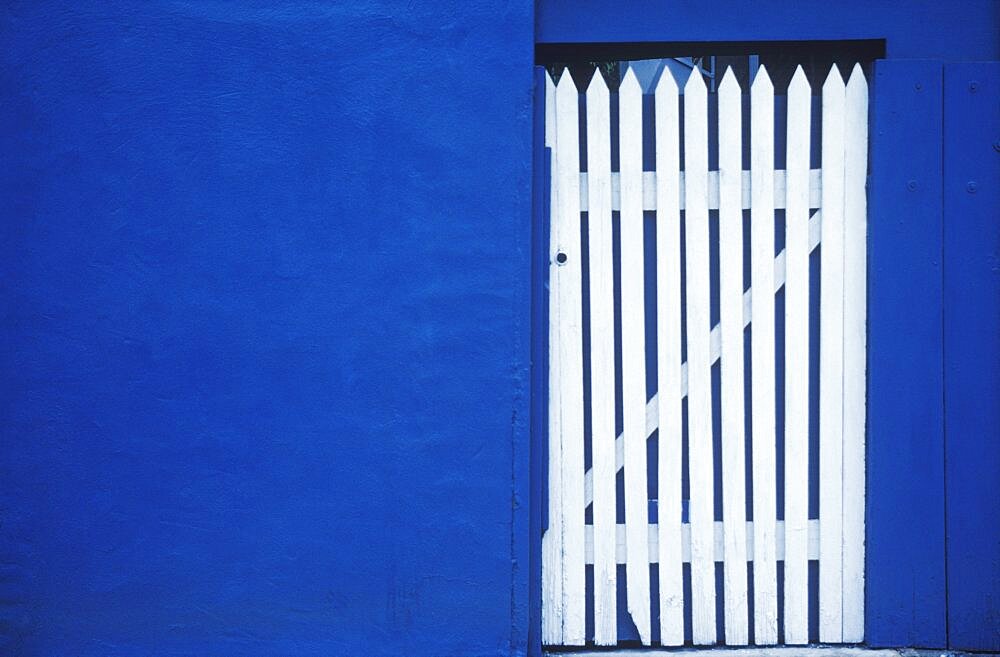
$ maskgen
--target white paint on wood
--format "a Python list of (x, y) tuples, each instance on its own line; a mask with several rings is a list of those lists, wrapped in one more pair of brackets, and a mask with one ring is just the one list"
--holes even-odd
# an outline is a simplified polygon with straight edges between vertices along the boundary
[[(810, 561), (818, 560), (819, 548), (819, 520), (809, 520), (807, 530), (807, 553)], [(715, 521), (714, 525), (713, 544), (713, 557), (715, 562), (725, 562), (724, 523)], [(689, 563), (691, 558), (691, 539), (690, 524), (684, 522), (678, 530), (679, 541), (681, 545), (680, 559), (684, 563)], [(626, 564), (626, 531), (624, 523), (615, 526), (616, 534), (616, 561), (620, 564)], [(659, 550), (659, 535), (663, 527), (654, 523), (649, 525), (649, 552), (651, 556), (651, 563), (656, 563)], [(745, 528), (746, 544), (745, 548), (748, 560), (753, 562), (753, 521), (748, 521)], [(781, 540), (785, 533), (785, 521), (776, 521), (776, 535), (778, 539), (777, 559), (782, 562), (784, 555), (781, 546), (785, 543)], [(593, 560), (593, 526), (586, 526), (586, 558), (589, 565)]]
[[(654, 394), (646, 406), (646, 425), (647, 437), (657, 430), (659, 425), (658, 394)], [(821, 211), (816, 211), (809, 219), (809, 247), (811, 253), (819, 244), (822, 220)], [(775, 293), (785, 284), (785, 252), (784, 250), (775, 257)], [(712, 330), (710, 337), (711, 359), (713, 364), (719, 360), (721, 349), (720, 327), (716, 325)], [(751, 323), (751, 300), (752, 290), (747, 290), (743, 296), (743, 316), (744, 328)], [(624, 450), (623, 435), (616, 437), (615, 447), (616, 469), (620, 471), (624, 463)], [(585, 479), (585, 503), (590, 504), (592, 500), (592, 471), (588, 470)], [(682, 398), (687, 396), (687, 386), (686, 363), (682, 363), (680, 381)]]
[(722, 476), (724, 542), (724, 590), (725, 644), (730, 645), (744, 645), (748, 643), (747, 566), (746, 543), (744, 366), (743, 277), (743, 217), (741, 205), (742, 161), (742, 94), (732, 70), (728, 68), (718, 89), (719, 114), (718, 129), (719, 157), (719, 234), (721, 365), (721, 416)]
[(695, 644), (702, 645), (716, 643), (716, 611), (715, 607), (713, 448), (710, 330), (710, 287), (709, 264), (707, 94), (705, 84), (699, 72), (695, 71), (689, 78), (684, 91), (685, 128), (684, 133), (686, 208), (685, 220), (687, 333), (688, 418), (691, 543), (692, 637)]
[[(643, 172), (643, 210), (648, 211), (655, 211), (658, 206), (656, 185), (658, 177), (655, 171)], [(774, 201), (776, 209), (784, 209), (786, 201), (786, 175), (784, 170), (775, 170), (774, 175)], [(821, 196), (821, 169), (810, 170), (809, 203), (811, 208), (819, 208)], [(708, 176), (708, 209), (713, 210), (719, 209), (719, 171), (709, 171)], [(749, 209), (751, 202), (751, 172), (745, 169), (742, 173), (741, 205), (742, 209)], [(620, 210), (620, 174), (614, 171), (611, 175), (612, 203), (612, 210)], [(588, 208), (588, 172), (581, 172), (581, 209), (586, 212)], [(685, 209), (684, 172), (680, 172), (680, 183), (679, 206), (681, 210)]]
[(807, 539), (808, 518), (809, 380), (809, 256), (810, 252), (808, 195), (810, 148), (811, 90), (803, 69), (798, 67), (789, 86), (788, 95), (786, 168), (787, 172), (787, 203), (785, 229), (785, 423), (784, 440), (785, 456), (784, 614), (784, 643), (800, 645), (808, 643), (808, 562)]
[(822, 197), (824, 216), (822, 235), (820, 290), (820, 446), (819, 512), (821, 527), (819, 578), (819, 636), (821, 642), (838, 643), (842, 642), (842, 562), (843, 410), (843, 287), (844, 265), (844, 116), (845, 86), (835, 64), (823, 85), (822, 108), (822, 166), (824, 174)]
[(751, 415), (754, 537), (755, 550), (754, 571), (754, 638), (757, 645), (769, 645), (777, 642), (777, 577), (775, 556), (776, 486), (775, 476), (776, 426), (775, 393), (774, 268), (773, 264), (775, 224), (773, 171), (774, 153), (774, 111), (773, 86), (765, 69), (761, 67), (757, 72), (751, 90), (751, 279), (752, 301), (751, 313), (752, 411)]
[(593, 477), (595, 482), (593, 506), (594, 559), (594, 641), (596, 645), (615, 645), (617, 641), (616, 574), (615, 551), (616, 498), (615, 439), (615, 376), (612, 221), (610, 175), (610, 109), (609, 90), (599, 70), (594, 75), (587, 91), (587, 166), (590, 176), (588, 221), (590, 301), (590, 375)]
[(648, 505), (646, 449), (646, 407), (647, 403), (645, 359), (644, 272), (642, 184), (642, 92), (634, 73), (630, 68), (622, 82), (619, 93), (619, 126), (622, 211), (620, 215), (621, 281), (622, 388), (623, 408), (625, 513), (627, 533), (627, 607), (642, 643), (649, 646), (651, 639), (648, 533)]
[(561, 449), (563, 601), (562, 645), (583, 645), (585, 641), (584, 487), (583, 389), (582, 346), (582, 255), (579, 201), (579, 152), (578, 93), (570, 75), (564, 74), (556, 88), (556, 140), (559, 153), (555, 169), (559, 193), (553, 224), (557, 226), (556, 238), (553, 242), (550, 275), (558, 279), (559, 326), (558, 349), (559, 424)]
[[(548, 527), (543, 535), (542, 558), (542, 641), (547, 645), (558, 645), (562, 643), (563, 596), (562, 591), (562, 500), (559, 385), (559, 331), (560, 327), (559, 296), (559, 280), (553, 253), (550, 249), (549, 293), (549, 366), (548, 441), (549, 445), (548, 478)], [(558, 180), (555, 174), (557, 163), (555, 104), (555, 84), (550, 76), (546, 74), (545, 107), (546, 116), (545, 133), (545, 144), (551, 152), (550, 170), (550, 206), (553, 220), (558, 207)], [(550, 224), (550, 248), (558, 242), (558, 222), (552, 220)]]
[[(719, 87), (719, 172), (707, 171), (707, 94), (701, 75), (692, 76), (685, 88), (685, 172), (679, 171), (679, 96), (671, 76), (663, 76), (656, 91), (656, 172), (642, 172), (642, 96), (633, 72), (628, 72), (619, 93), (621, 173), (610, 172), (609, 93), (599, 74), (588, 89), (588, 173), (579, 172), (579, 96), (568, 74), (557, 86), (547, 79), (545, 140), (553, 153), (550, 286), (549, 524), (543, 535), (542, 628), (545, 645), (584, 644), (584, 564), (594, 565), (594, 636), (597, 646), (616, 643), (616, 565), (626, 564), (629, 613), (645, 645), (651, 640), (649, 563), (659, 563), (661, 643), (682, 644), (684, 603), (690, 604), (694, 643), (715, 643), (715, 563), (724, 564), (726, 644), (739, 646), (748, 639), (746, 563), (754, 562), (754, 633), (757, 644), (777, 643), (777, 561), (784, 561), (784, 642), (803, 645), (808, 639), (808, 563), (819, 560), (820, 641), (859, 642), (864, 638), (864, 560), (867, 85), (858, 66), (846, 87), (835, 68), (823, 88), (822, 169), (809, 170), (811, 94), (803, 72), (798, 69), (789, 88), (786, 171), (773, 171), (773, 88), (762, 68), (751, 88), (751, 167), (741, 170), (741, 90), (730, 72)], [(646, 400), (643, 210), (657, 209), (657, 394)], [(621, 208), (621, 283), (623, 435), (615, 437), (611, 211)], [(822, 239), (819, 391), (809, 389), (809, 255)], [(746, 522), (742, 334), (751, 325), (753, 522)], [(820, 520), (808, 520), (809, 394), (818, 394), (820, 410)], [(581, 209), (589, 209), (591, 379), (583, 382)], [(711, 367), (721, 359), (723, 486), (714, 491)], [(720, 325), (710, 327), (709, 209), (719, 209)], [(784, 521), (776, 521), (775, 384), (784, 385)], [(659, 428), (657, 524), (648, 523), (645, 440)], [(688, 396), (689, 522), (681, 523), (681, 408)], [(784, 380), (775, 381), (775, 291), (785, 288)], [(591, 385), (594, 469), (583, 469), (583, 385)], [(686, 252), (687, 362), (681, 362), (681, 246)], [(743, 209), (750, 208), (751, 290), (743, 291)], [(624, 467), (626, 523), (615, 521), (615, 475)], [(774, 256), (775, 209), (785, 208), (785, 250)], [(691, 564), (691, 600), (684, 601), (680, 564)], [(714, 496), (722, 495), (723, 521), (714, 522)], [(593, 503), (594, 525), (584, 526), (584, 505)], [(685, 211), (685, 244), (680, 241), (680, 212)]]
[[(823, 646), (819, 647), (799, 648), (778, 647), (765, 649), (757, 648), (729, 649), (724, 651), (725, 657), (900, 657), (914, 653), (910, 650), (892, 650), (886, 649), (880, 650), (851, 647), (843, 647)], [(600, 653), (600, 657), (636, 657), (641, 654), (646, 657), (657, 654), (662, 654), (654, 650), (638, 651), (630, 648), (623, 650), (618, 650)], [(670, 657), (704, 657), (704, 650), (696, 648), (670, 651)], [(594, 657), (595, 652), (561, 652), (559, 657)]]
[[(684, 639), (681, 519), (682, 515), (682, 385), (681, 335), (679, 104), (678, 89), (672, 75), (666, 74), (661, 76), (655, 92), (656, 178), (655, 182), (657, 217), (656, 231), (657, 273), (657, 395), (651, 403), (655, 403), (659, 429), (658, 440), (658, 524), (661, 532), (656, 550), (650, 550), (650, 556), (658, 558), (660, 625), (661, 645), (682, 646)], [(647, 405), (646, 435), (649, 436), (649, 414)]]
[(844, 309), (843, 508), (843, 642), (858, 643), (864, 639), (864, 588), (865, 478), (866, 297), (867, 243), (866, 198), (868, 89), (861, 66), (856, 65), (847, 84), (845, 96), (844, 261)]

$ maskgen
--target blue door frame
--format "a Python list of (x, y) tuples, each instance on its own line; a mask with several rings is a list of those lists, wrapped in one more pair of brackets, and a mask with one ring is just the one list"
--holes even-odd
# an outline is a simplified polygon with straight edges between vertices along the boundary
[(876, 62), (872, 97), (869, 205), (869, 331), (866, 638), (870, 645), (1000, 651), (1000, 265), (1000, 65), (890, 60)]
[(944, 319), (944, 351), (946, 526), (949, 647), (956, 649), (1000, 651), (1000, 62), (969, 64), (951, 64), (944, 67), (943, 187)]
[(876, 64), (872, 90), (869, 208), (869, 351), (866, 539), (866, 638), (873, 645), (946, 647), (946, 605), (944, 518), (944, 487), (942, 229), (942, 66), (940, 62), (883, 61)]
[[(866, 645), (1000, 651), (1000, 377), (1000, 154), (1000, 64), (945, 64), (940, 61), (880, 60), (876, 62), (872, 82), (869, 199), (869, 283), (866, 602)], [(544, 462), (547, 311), (548, 157), (544, 147), (544, 104), (536, 101), (533, 248), (532, 420), (528, 653), (540, 654), (540, 543), (544, 523), (541, 486)], [(543, 99), (544, 71), (536, 70), (536, 99)]]

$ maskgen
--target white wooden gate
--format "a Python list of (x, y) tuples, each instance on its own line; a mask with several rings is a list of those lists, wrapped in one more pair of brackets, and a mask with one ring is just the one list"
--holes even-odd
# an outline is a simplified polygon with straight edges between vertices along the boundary
[[(809, 642), (809, 561), (818, 561), (818, 635), (823, 643), (859, 642), (863, 639), (865, 447), (867, 82), (857, 66), (846, 85), (835, 66), (822, 87), (821, 168), (810, 170), (811, 88), (800, 67), (787, 90), (786, 169), (775, 171), (775, 92), (765, 69), (759, 69), (750, 90), (749, 170), (743, 170), (742, 91), (731, 70), (718, 87), (718, 125), (709, 126), (706, 87), (700, 74), (692, 75), (681, 92), (667, 71), (655, 87), (655, 171), (643, 171), (642, 90), (631, 69), (619, 89), (619, 171), (612, 172), (609, 89), (599, 72), (586, 91), (586, 116), (580, 116), (578, 92), (568, 72), (546, 86), (546, 142), (552, 153), (550, 269), (548, 525), (543, 535), (543, 642), (547, 645), (617, 644), (618, 588), (625, 586), (628, 614), (643, 644), (651, 644), (657, 614), (660, 645), (684, 644), (686, 607), (694, 644), (801, 644)], [(810, 398), (818, 398), (818, 519), (809, 519)], [(819, 314), (819, 390), (810, 390), (810, 317)], [(655, 211), (655, 275), (647, 276), (644, 212)], [(655, 495), (647, 491), (647, 440), (657, 434)], [(819, 245), (819, 303), (810, 300), (810, 255)], [(655, 293), (655, 336), (646, 336), (647, 290)], [(709, 130), (718, 129), (718, 171), (709, 171)], [(624, 524), (616, 519), (620, 494), (615, 477), (624, 469)], [(719, 396), (721, 436), (713, 436), (713, 398)], [(778, 433), (776, 392), (783, 390), (784, 432)], [(655, 363), (656, 394), (647, 393), (647, 363)], [(586, 172), (580, 172), (581, 120), (586, 138)], [(776, 296), (783, 287), (784, 314), (775, 320)], [(779, 474), (783, 475), (783, 520), (777, 508)], [(588, 598), (593, 611), (593, 635), (586, 636)], [(775, 253), (776, 216), (785, 249)], [(721, 562), (721, 600), (717, 600), (716, 562)], [(658, 599), (651, 597), (651, 571), (658, 577)], [(779, 610), (779, 562), (782, 566), (783, 605)], [(725, 636), (717, 636), (717, 613), (722, 615)], [(744, 282), (744, 252), (749, 253), (749, 278)], [(584, 321), (589, 331), (589, 351), (584, 353)], [(750, 326), (749, 350), (744, 354), (744, 330)], [(712, 325), (713, 298), (718, 307), (719, 323)], [(615, 324), (620, 323), (620, 350), (616, 353)], [(585, 414), (589, 414), (589, 455), (585, 435)], [(784, 455), (783, 473), (778, 472), (778, 447)], [(616, 226), (620, 235), (617, 253), (612, 243)], [(654, 497), (657, 523), (649, 520)], [(616, 410), (623, 428), (617, 436)]]

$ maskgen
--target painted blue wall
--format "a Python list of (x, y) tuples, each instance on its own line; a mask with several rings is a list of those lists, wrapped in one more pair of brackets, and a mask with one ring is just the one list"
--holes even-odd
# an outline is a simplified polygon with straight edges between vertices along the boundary
[(794, 3), (777, 1), (715, 0), (709, 4), (679, 0), (631, 0), (626, 10), (622, 5), (604, 0), (539, 0), (537, 4), (537, 40), (544, 43), (577, 42), (736, 41), (886, 39), (886, 56), (891, 59), (1000, 60), (1000, 39), (996, 33), (1000, 21), (1000, 3), (995, 0), (964, 0), (960, 2), (879, 0), (844, 0), (834, 3), (823, 0), (800, 0)]
[[(529, 424), (531, 316), (532, 30), (541, 41), (657, 41), (886, 38), (889, 59), (987, 60), (1000, 58), (1000, 5), (990, 0), (947, 3), (848, 2), (831, 13), (828, 2), (786, 4), (721, 0), (708, 16), (703, 5), (645, 0), (626, 11), (610, 2), (553, 0), (496, 3), (479, 0), (418, 2), (158, 2), (17, 0), (0, 9), (0, 396), (0, 653), (20, 655), (508, 655), (527, 650), (531, 583), (529, 572)], [(940, 519), (922, 518), (935, 537), (908, 554), (907, 568), (944, 549), (943, 500)], [(920, 310), (929, 332), (943, 311), (955, 352), (966, 303), (951, 316), (932, 304)], [(899, 627), (940, 646), (940, 614), (922, 626), (912, 617)], [(948, 200), (940, 167), (919, 194)], [(914, 426), (930, 445), (944, 446), (944, 428)], [(969, 281), (996, 280), (980, 259), (965, 272)], [(886, 380), (913, 378), (887, 353)], [(931, 286), (938, 264), (925, 258), (913, 263)], [(951, 243), (973, 248), (984, 241), (952, 231)], [(919, 385), (929, 396), (940, 395), (943, 374)], [(976, 642), (976, 617), (962, 617), (969, 646)], [(949, 428), (975, 425), (975, 413), (951, 417)], [(975, 200), (984, 231), (993, 230), (984, 200)], [(982, 537), (964, 543), (964, 555), (982, 555)], [(937, 477), (936, 463), (914, 451), (916, 462)], [(920, 138), (898, 133), (899, 143), (920, 151)], [(948, 389), (976, 388), (952, 372)], [(895, 490), (905, 500), (916, 485), (912, 479)], [(967, 559), (952, 577), (977, 571)], [(979, 599), (983, 586), (953, 594)], [(886, 409), (906, 414), (887, 392)], [(915, 159), (917, 177), (935, 173)], [(945, 277), (944, 294), (964, 281)], [(919, 349), (924, 335), (902, 343)]]
[(523, 643), (525, 581), (512, 566), (512, 467), (527, 446), (533, 9), (530, 1), (380, 2), (29, 2), (6, 2), (0, 12), (0, 317), (0, 653), (8, 655), (506, 655)]

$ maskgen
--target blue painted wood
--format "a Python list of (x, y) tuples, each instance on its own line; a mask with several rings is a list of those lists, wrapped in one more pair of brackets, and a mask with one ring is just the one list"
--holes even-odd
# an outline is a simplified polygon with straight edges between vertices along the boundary
[(942, 66), (939, 62), (878, 61), (872, 86), (871, 167), (869, 197), (869, 337), (866, 604), (866, 639), (873, 646), (946, 646), (945, 607), (944, 532), (941, 233), (942, 103)]
[(949, 648), (964, 650), (1000, 651), (1000, 140), (1000, 62), (946, 65), (944, 73), (944, 328), (946, 435), (948, 613)]
[(526, 585), (528, 593), (527, 643), (525, 649), (529, 657), (540, 657), (542, 653), (541, 620), (542, 534), (547, 524), (547, 487), (545, 479), (547, 458), (548, 362), (548, 277), (549, 269), (550, 149), (545, 147), (545, 103), (546, 73), (544, 68), (536, 66), (533, 112), (532, 250), (531, 281), (531, 437), (530, 460), (530, 574)]
[(702, 3), (655, 0), (632, 0), (625, 11), (620, 4), (603, 0), (540, 0), (537, 4), (536, 41), (541, 43), (632, 42), (716, 42), (739, 41), (885, 39), (888, 58), (930, 58), (954, 61), (1000, 59), (1000, 39), (996, 27), (1000, 22), (1000, 5), (994, 0), (964, 0), (960, 6), (938, 0), (913, 0), (906, 2), (846, 0), (837, 3), (835, 12), (826, 0), (801, 0), (794, 3), (769, 1), (717, 0), (709, 6)]

